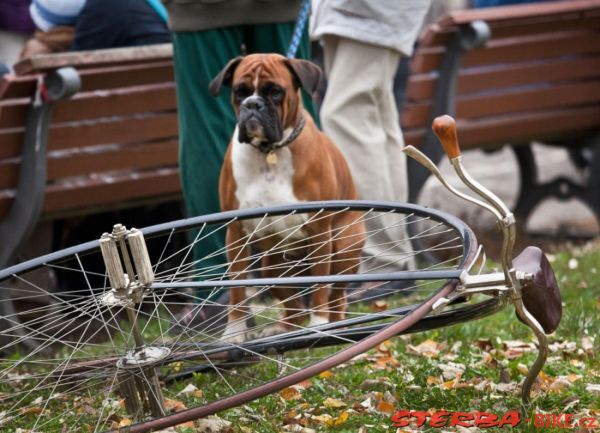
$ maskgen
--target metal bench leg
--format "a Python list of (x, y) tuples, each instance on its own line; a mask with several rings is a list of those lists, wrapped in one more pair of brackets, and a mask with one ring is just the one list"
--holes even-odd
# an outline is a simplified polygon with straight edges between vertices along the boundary
[(588, 184), (586, 202), (590, 207), (596, 216), (596, 220), (600, 223), (600, 134), (597, 134), (591, 138), (589, 142), (589, 146), (592, 150), (592, 155)]
[(38, 87), (27, 115), (19, 178), (14, 200), (7, 216), (0, 221), (0, 242), (3, 246), (0, 250), (0, 270), (8, 265), (18, 250), (30, 235), (39, 218), (44, 198), (44, 193), (46, 181), (46, 157), (49, 125), (54, 101), (72, 96), (80, 88), (80, 79), (76, 70), (72, 68), (62, 68), (47, 75), (45, 79), (38, 80)]
[(523, 145), (519, 146), (511, 146), (517, 160), (519, 168), (520, 182), (520, 187), (517, 200), (514, 209), (514, 213), (517, 218), (522, 221), (526, 221), (529, 215), (538, 203), (543, 198), (543, 194), (539, 190), (539, 186), (537, 182), (537, 167), (533, 153), (530, 145)]
[(600, 186), (600, 180), (597, 172), (600, 168), (600, 151), (595, 150), (595, 163), (592, 163), (590, 178), (587, 185), (581, 185), (564, 176), (560, 176), (548, 182), (542, 183), (538, 182), (538, 169), (531, 146), (532, 145), (512, 145), (519, 166), (520, 188), (514, 211), (515, 216), (520, 220), (525, 222), (538, 204), (545, 199), (554, 197), (560, 200), (575, 198), (585, 202), (593, 211), (598, 221), (600, 221), (600, 200), (597, 195), (597, 186)]
[[(39, 218), (43, 204), (46, 181), (46, 157), (49, 125), (54, 101), (72, 96), (80, 88), (80, 78), (74, 68), (62, 68), (47, 75), (44, 80), (40, 78), (36, 92), (27, 115), (19, 178), (13, 203), (7, 216), (0, 221), (0, 269), (7, 267), (14, 258), (17, 252), (31, 234)], [(14, 295), (10, 289), (0, 290), (0, 329), (13, 329), (10, 336), (5, 336), (0, 342), (0, 347), (9, 347), (12, 339), (23, 335), (23, 329), (19, 324), (20, 319), (16, 312), (12, 300)], [(37, 342), (23, 339), (22, 344), (33, 350), (37, 347)]]

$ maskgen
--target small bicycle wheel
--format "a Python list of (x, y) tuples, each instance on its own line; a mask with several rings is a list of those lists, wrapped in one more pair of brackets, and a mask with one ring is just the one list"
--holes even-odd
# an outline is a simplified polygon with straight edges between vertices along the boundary
[[(154, 282), (145, 286), (128, 285), (126, 296), (110, 287), (98, 240), (34, 259), (0, 271), (1, 302), (11, 303), (0, 334), (0, 424), (3, 428), (50, 432), (103, 432), (133, 422), (131, 433), (172, 426), (232, 407), (294, 384), (346, 361), (393, 336), (411, 329), (420, 329), (466, 319), (467, 313), (426, 318), (436, 300), (452, 292), (461, 273), (474, 263), (477, 247), (473, 232), (458, 218), (416, 205), (358, 201), (348, 202), (334, 201), (228, 212), (167, 223), (142, 229), (153, 268)], [(244, 234), (224, 248), (200, 257), (193, 250), (211, 235), (235, 226), (244, 228)], [(345, 287), (367, 282), (369, 287), (361, 296), (343, 299)], [(412, 248), (407, 226), (418, 222), (420, 230), (411, 236), (420, 238), (427, 251)], [(338, 321), (311, 325), (309, 318), (313, 312), (327, 313)], [(232, 260), (216, 266), (213, 259), (227, 250)], [(315, 306), (315, 293), (327, 288), (326, 302)], [(228, 301), (241, 286), (245, 291), (242, 303)], [(326, 275), (314, 272), (324, 261), (329, 271)], [(226, 318), (232, 311), (242, 313), (236, 322)], [(52, 302), (36, 303), (37, 298), (51, 298)], [(392, 294), (376, 290), (384, 285)], [(318, 224), (327, 220), (345, 223)], [(334, 249), (322, 247), (333, 241)], [(350, 295), (362, 293), (349, 288)], [(316, 233), (314, 227), (327, 227)]]

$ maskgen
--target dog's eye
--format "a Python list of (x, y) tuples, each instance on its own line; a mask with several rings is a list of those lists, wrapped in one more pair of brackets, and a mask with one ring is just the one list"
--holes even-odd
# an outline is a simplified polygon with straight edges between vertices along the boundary
[(262, 90), (268, 97), (272, 99), (277, 101), (282, 99), (284, 94), (282, 89), (280, 87), (276, 86), (269, 86)]
[(246, 86), (239, 86), (234, 89), (234, 94), (235, 98), (239, 101), (241, 101), (252, 95), (252, 91)]

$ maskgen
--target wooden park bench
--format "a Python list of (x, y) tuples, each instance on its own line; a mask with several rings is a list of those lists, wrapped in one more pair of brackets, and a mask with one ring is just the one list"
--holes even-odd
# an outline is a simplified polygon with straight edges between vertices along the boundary
[[(449, 113), (457, 119), (459, 138), (463, 149), (496, 149), (507, 144), (514, 149), (520, 169), (520, 192), (514, 211), (517, 216), (525, 218), (542, 199), (553, 196), (563, 199), (575, 197), (587, 203), (600, 221), (600, 51), (600, 0), (574, 0), (457, 11), (442, 17), (424, 32), (411, 62), (411, 73), (407, 86), (405, 103), (401, 112), (401, 123), (406, 143), (420, 147), (435, 163), (442, 157), (442, 151), (430, 128), (432, 119), (441, 114)], [(580, 167), (587, 172), (587, 185), (562, 177), (543, 184), (537, 180), (537, 173), (544, 170), (543, 162), (536, 166), (530, 144), (534, 141), (567, 147)], [(429, 173), (409, 160), (410, 199), (414, 202)], [(590, 151), (591, 158), (585, 159), (585, 148)]]
[(0, 268), (7, 263), (40, 218), (52, 219), (174, 200), (180, 197), (178, 166), (178, 133), (171, 44), (153, 46), (43, 55), (24, 60), (15, 66), (16, 75), (5, 76), (0, 83)]
[[(406, 142), (420, 147), (436, 162), (441, 158), (441, 149), (430, 129), (431, 119), (446, 112), (457, 118), (461, 144), (466, 149), (496, 149), (507, 144), (514, 148), (520, 166), (521, 186), (515, 213), (524, 217), (542, 198), (553, 195), (563, 198), (575, 196), (588, 203), (600, 219), (600, 154), (597, 144), (600, 120), (600, 0), (577, 0), (459, 11), (442, 17), (425, 31), (413, 59), (401, 121)], [(4, 266), (40, 218), (53, 219), (180, 198), (177, 159), (177, 126), (171, 45), (153, 46), (36, 56), (17, 65), (16, 74), (4, 77), (0, 82), (0, 267)], [(576, 158), (590, 173), (586, 186), (562, 177), (548, 184), (537, 183), (537, 168), (529, 145), (533, 140), (567, 147), (577, 156), (585, 155), (580, 149), (592, 149), (592, 159)], [(409, 160), (410, 199), (414, 202), (429, 173)]]

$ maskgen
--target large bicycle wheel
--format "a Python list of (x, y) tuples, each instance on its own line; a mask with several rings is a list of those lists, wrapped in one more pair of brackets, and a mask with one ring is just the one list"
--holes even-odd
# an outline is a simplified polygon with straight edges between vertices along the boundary
[[(114, 429), (127, 420), (134, 423), (130, 431), (139, 432), (171, 426), (229, 408), (291, 385), (348, 360), (398, 333), (430, 328), (478, 316), (497, 307), (493, 301), (474, 309), (456, 309), (426, 318), (436, 300), (454, 291), (459, 275), (473, 264), (477, 245), (471, 229), (455, 217), (416, 205), (358, 201), (354, 202), (323, 202), (223, 213), (173, 222), (143, 229), (155, 277), (152, 285), (132, 287), (124, 299), (110, 285), (97, 240), (41, 257), (0, 271), (1, 298), (14, 313), (2, 318), (7, 325), (0, 333), (0, 426), (9, 430), (18, 427), (34, 431), (55, 432), (104, 431)], [(204, 264), (223, 251), (215, 251), (205, 257), (194, 258), (193, 249), (211, 233), (242, 223), (246, 234), (227, 247), (233, 260), (220, 267)], [(418, 222), (420, 245), (427, 245), (427, 251), (412, 249), (408, 235), (373, 244), (372, 239), (382, 240), (381, 230), (363, 233), (369, 245), (379, 252), (377, 256), (363, 254), (363, 237), (354, 228), (378, 217), (385, 221), (386, 230), (407, 233), (407, 226)], [(360, 300), (346, 302), (345, 319), (309, 327), (308, 318), (313, 311), (340, 313), (340, 296), (347, 284), (370, 281), (370, 288)], [(245, 301), (233, 304), (226, 300), (232, 288), (245, 287)], [(331, 294), (324, 305), (315, 305), (312, 294), (326, 286)], [(373, 305), (378, 285), (392, 286), (394, 293)], [(222, 337), (231, 310), (244, 313), (237, 323), (230, 323), (228, 336)], [(319, 243), (340, 240), (338, 249), (325, 255)], [(343, 215), (344, 225), (333, 226), (313, 223)], [(316, 264), (331, 262), (329, 275), (315, 275)], [(307, 227), (327, 226), (327, 232), (315, 233)], [(246, 251), (243, 264), (231, 251)], [(180, 393), (187, 385), (194, 385), (194, 392)], [(179, 401), (175, 410), (168, 402)], [(53, 302), (35, 302), (43, 297)]]

